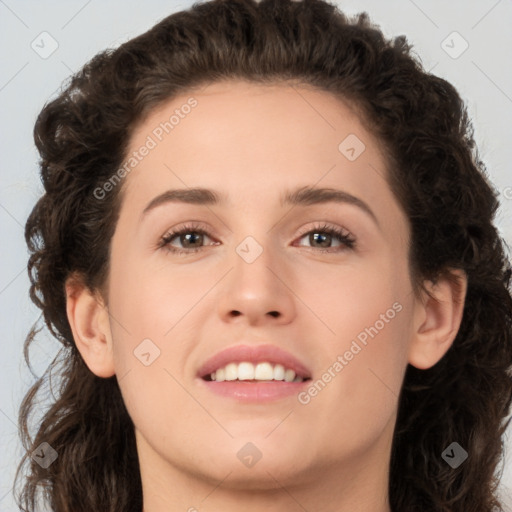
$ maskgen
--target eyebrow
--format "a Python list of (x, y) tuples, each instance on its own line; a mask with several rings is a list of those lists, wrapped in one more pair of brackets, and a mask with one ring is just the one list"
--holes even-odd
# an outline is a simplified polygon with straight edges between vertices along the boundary
[[(282, 207), (289, 205), (294, 206), (307, 206), (332, 202), (340, 204), (350, 204), (359, 208), (372, 218), (375, 223), (380, 227), (378, 219), (367, 203), (359, 198), (341, 190), (330, 188), (317, 188), (309, 186), (305, 186), (291, 191), (286, 191), (281, 197), (280, 203)], [(152, 199), (144, 209), (141, 216), (145, 216), (150, 211), (164, 204), (173, 202), (209, 206), (224, 204), (227, 202), (227, 196), (211, 189), (201, 188), (188, 188), (184, 189), (176, 189), (168, 190)]]

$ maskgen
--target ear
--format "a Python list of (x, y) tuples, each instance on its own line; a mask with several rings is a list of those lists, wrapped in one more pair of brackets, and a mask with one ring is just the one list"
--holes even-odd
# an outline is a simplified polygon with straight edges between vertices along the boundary
[(70, 325), (76, 346), (89, 369), (99, 377), (107, 378), (115, 375), (112, 345), (112, 338), (108, 310), (99, 294), (91, 291), (79, 276), (73, 275), (67, 279), (65, 284), (67, 317)]
[(459, 330), (462, 320), (467, 289), (467, 277), (464, 271), (456, 269), (434, 283), (430, 281), (424, 283), (428, 293), (424, 292), (415, 307), (414, 322), (414, 332), (409, 348), (409, 355), (408, 360), (411, 365), (419, 369), (427, 369), (435, 365), (445, 354), (451, 346)]

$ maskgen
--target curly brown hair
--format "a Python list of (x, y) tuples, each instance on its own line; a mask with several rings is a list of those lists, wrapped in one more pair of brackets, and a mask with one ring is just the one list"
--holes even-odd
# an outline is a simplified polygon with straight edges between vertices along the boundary
[[(337, 7), (322, 0), (212, 0), (168, 16), (145, 33), (117, 47), (99, 53), (77, 72), (57, 98), (46, 104), (37, 118), (34, 133), (45, 191), (26, 221), (26, 240), (31, 254), (28, 265), (31, 300), (41, 309), (48, 328), (64, 347), (23, 399), (19, 415), (21, 438), (26, 452), (17, 469), (15, 483), (26, 461), (30, 467), (21, 493), (16, 498), (21, 511), (34, 511), (38, 487), (54, 512), (103, 511), (142, 511), (142, 491), (133, 424), (125, 407), (116, 377), (99, 378), (87, 368), (75, 344), (66, 313), (65, 280), (73, 273), (80, 273), (89, 289), (101, 291), (109, 272), (109, 248), (119, 213), (122, 187), (116, 187), (99, 201), (93, 192), (108, 180), (124, 161), (132, 131), (156, 106), (193, 87), (235, 77), (265, 84), (290, 79), (334, 94), (358, 108), (367, 129), (376, 136), (389, 156), (388, 182), (411, 225), (410, 268), (416, 291), (426, 279), (433, 281), (453, 269), (463, 269), (469, 281), (462, 324), (452, 347), (436, 365), (423, 371), (408, 365), (401, 391), (390, 464), (389, 500), (393, 512), (488, 512), (504, 510), (497, 496), (499, 480), (497, 473), (512, 396), (512, 299), (510, 289), (511, 265), (493, 220), (500, 203), (477, 151), (465, 104), (454, 87), (443, 79), (425, 72), (404, 35), (388, 40), (365, 12), (348, 19)], [(33, 440), (27, 423), (39, 390), (56, 369), (59, 380), (59, 396), (44, 414)], [(465, 463), (453, 470), (440, 455), (455, 440), (470, 454)], [(45, 441), (58, 452), (58, 458), (45, 469), (30, 456)], [(24, 343), (24, 357), (30, 369), (29, 346), (40, 329), (35, 324)]]

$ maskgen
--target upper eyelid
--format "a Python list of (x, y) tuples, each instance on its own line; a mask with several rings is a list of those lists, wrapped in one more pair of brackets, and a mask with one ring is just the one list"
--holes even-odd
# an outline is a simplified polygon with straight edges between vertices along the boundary
[[(186, 223), (182, 225), (178, 225), (177, 227), (168, 229), (163, 235), (162, 238), (171, 234), (176, 235), (177, 232), (181, 232), (185, 230), (206, 232), (204, 233), (208, 236), (212, 236), (211, 233), (212, 230), (204, 225), (199, 221), (191, 221), (190, 223)], [(306, 234), (315, 229), (336, 229), (345, 232), (347, 235), (354, 236), (352, 232), (343, 226), (333, 224), (328, 221), (317, 221), (316, 225), (306, 227), (299, 229), (299, 236)]]
[(326, 221), (318, 221), (317, 225), (306, 227), (300, 230), (298, 236), (302, 237), (303, 236), (315, 230), (321, 231), (325, 229), (326, 230), (334, 230), (343, 232), (346, 236), (355, 237), (349, 230), (342, 226), (337, 226), (330, 223)]

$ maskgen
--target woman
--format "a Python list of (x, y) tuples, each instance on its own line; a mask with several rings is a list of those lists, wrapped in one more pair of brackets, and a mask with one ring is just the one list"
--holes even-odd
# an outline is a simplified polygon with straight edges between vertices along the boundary
[(413, 510), (455, 512), (503, 510), (496, 495), (497, 471), (512, 395), (511, 268), (493, 221), (499, 202), (477, 153), (465, 107), (453, 85), (423, 71), (403, 36), (388, 41), (363, 13), (352, 21), (325, 1), (213, 0), (169, 16), (146, 33), (90, 60), (58, 98), (44, 107), (34, 127), (45, 191), (26, 223), (32, 300), (42, 309), (48, 328), (63, 343), (60, 393), (32, 440), (26, 422), (44, 375), (26, 395), (19, 415), (23, 436), (29, 471), (19, 504), (32, 511), (38, 485), (46, 485), (46, 500), (54, 511), (132, 511), (224, 510), (405, 512)]

